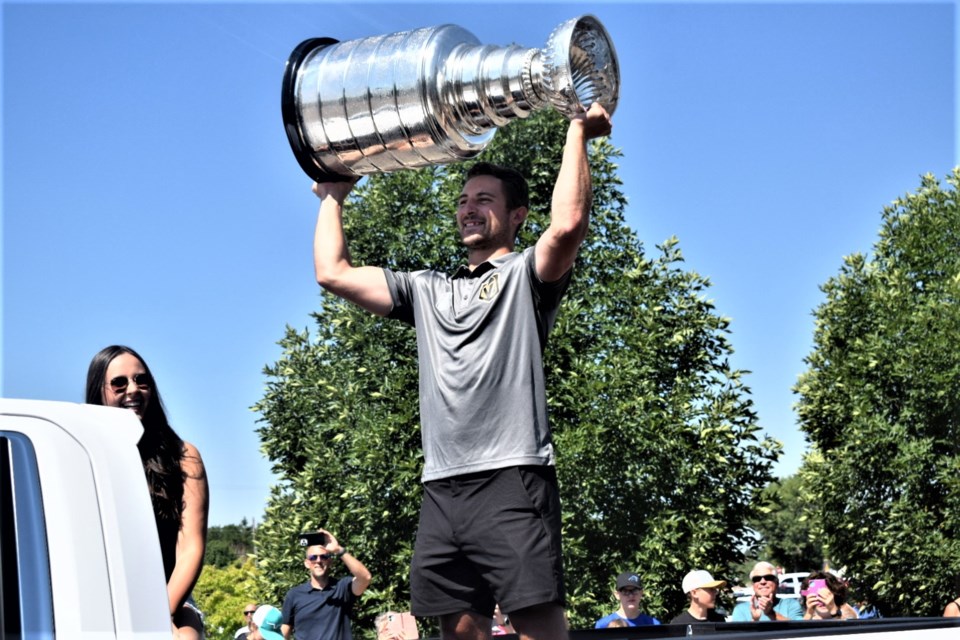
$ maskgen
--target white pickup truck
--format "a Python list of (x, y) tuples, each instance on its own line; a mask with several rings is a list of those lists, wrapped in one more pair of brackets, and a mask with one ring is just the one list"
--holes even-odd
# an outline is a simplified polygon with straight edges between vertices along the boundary
[(133, 413), (113, 408), (56, 402), (0, 399), (0, 638), (6, 640), (91, 639), (171, 639), (171, 630), (163, 567), (152, 509), (137, 446), (143, 428)]
[[(129, 410), (58, 402), (0, 399), (0, 640), (47, 640), (170, 639), (171, 633), (163, 568), (152, 509), (136, 445), (142, 432), (141, 424)], [(821, 622), (718, 623), (570, 631), (570, 640), (633, 640), (709, 635), (719, 640), (816, 639), (855, 637), (859, 640), (960, 640), (960, 618), (932, 618)]]

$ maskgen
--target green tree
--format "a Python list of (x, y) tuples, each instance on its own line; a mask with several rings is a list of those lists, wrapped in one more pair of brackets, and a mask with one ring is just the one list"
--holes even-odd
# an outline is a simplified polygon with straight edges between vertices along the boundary
[(204, 613), (205, 637), (211, 640), (232, 640), (235, 631), (245, 623), (242, 614), (243, 606), (250, 602), (261, 602), (257, 590), (257, 578), (258, 570), (252, 558), (247, 558), (243, 563), (237, 562), (225, 567), (205, 565), (192, 593), (199, 607)]
[(244, 518), (239, 525), (234, 524), (210, 527), (207, 534), (207, 541), (204, 559), (204, 564), (224, 568), (244, 559), (253, 552), (253, 542), (254, 528)]
[[(750, 559), (751, 564), (757, 560), (765, 560), (782, 567), (788, 572), (799, 571), (810, 571), (821, 568), (824, 560), (824, 552), (812, 534), (806, 503), (801, 493), (801, 483), (799, 475), (792, 475), (780, 480), (774, 481), (763, 490), (763, 515), (751, 522), (751, 526), (760, 536), (760, 553)], [(746, 575), (750, 567), (739, 575)]]
[(857, 253), (845, 258), (840, 273), (822, 286), (826, 299), (816, 311), (815, 347), (806, 360), (809, 367), (796, 386), (801, 427), (813, 448), (799, 473), (819, 539), (836, 565), (846, 565), (862, 589), (887, 613), (898, 615), (936, 615), (955, 590), (954, 579), (960, 572), (960, 458), (956, 447), (960, 436), (960, 211), (957, 195), (960, 179), (960, 167), (947, 177), (946, 189), (930, 174), (924, 176), (916, 193), (907, 194), (883, 209), (881, 230), (871, 258)]
[[(682, 268), (677, 239), (668, 239), (651, 259), (624, 222), (625, 200), (613, 160), (620, 154), (605, 140), (592, 143), (594, 202), (590, 231), (546, 353), (547, 387), (564, 505), (563, 522), (571, 625), (583, 628), (611, 609), (612, 581), (619, 571), (636, 568), (646, 576), (650, 612), (665, 618), (684, 608), (679, 582), (686, 571), (696, 566), (721, 573), (743, 557), (737, 542), (780, 449), (777, 443), (761, 436), (741, 372), (729, 367), (728, 319), (718, 316), (706, 295), (708, 280)], [(412, 329), (400, 323), (379, 319), (324, 293), (311, 331), (287, 328), (280, 360), (266, 368), (267, 391), (255, 408), (262, 414), (261, 439), (281, 482), (273, 488), (257, 539), (263, 586), (278, 595), (306, 577), (295, 533), (320, 526), (331, 529), (371, 569), (375, 581), (360, 605), (358, 627), (368, 629), (376, 611), (409, 608), (408, 570), (417, 522), (422, 462), (419, 437), (416, 342)], [(455, 165), (374, 176), (356, 188), (343, 216), (355, 263), (409, 270), (430, 267), (450, 272), (462, 259), (452, 215), (467, 166)], [(500, 131), (482, 159), (516, 167), (529, 177), (532, 207), (518, 244), (529, 247), (545, 227), (567, 125), (557, 114), (542, 113)]]

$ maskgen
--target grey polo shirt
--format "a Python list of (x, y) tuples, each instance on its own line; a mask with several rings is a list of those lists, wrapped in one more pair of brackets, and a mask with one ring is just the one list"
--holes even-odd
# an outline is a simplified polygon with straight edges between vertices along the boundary
[(452, 276), (429, 270), (406, 273), (384, 270), (394, 305), (389, 317), (408, 322), (416, 327), (419, 361), (419, 388), (424, 461), (423, 481), (519, 465), (553, 465), (554, 455), (548, 422), (542, 355), (562, 297), (570, 281), (571, 271), (555, 283), (541, 283), (535, 272), (533, 246), (521, 253), (511, 253), (480, 265), (472, 272), (463, 266)]

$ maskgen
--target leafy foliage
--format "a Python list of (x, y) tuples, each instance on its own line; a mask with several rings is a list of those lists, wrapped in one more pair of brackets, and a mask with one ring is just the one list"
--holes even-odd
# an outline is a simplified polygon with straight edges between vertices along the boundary
[(954, 578), (960, 574), (960, 458), (956, 447), (960, 437), (960, 225), (960, 167), (947, 177), (948, 188), (942, 188), (934, 176), (925, 174), (917, 191), (900, 198), (883, 210), (883, 221), (872, 259), (857, 253), (846, 258), (840, 272), (822, 287), (826, 300), (816, 311), (815, 348), (806, 360), (809, 368), (797, 384), (801, 425), (813, 447), (800, 472), (804, 492), (814, 512), (817, 532), (833, 561), (847, 565), (861, 587), (887, 615), (936, 615), (955, 593)]
[(807, 503), (804, 498), (799, 475), (793, 475), (781, 480), (772, 482), (763, 492), (764, 508), (761, 517), (751, 522), (751, 526), (760, 536), (763, 546), (759, 554), (752, 558), (740, 575), (746, 575), (757, 560), (765, 560), (779, 566), (785, 567), (788, 572), (818, 570), (822, 568), (825, 553), (812, 535)]
[[(743, 557), (738, 542), (779, 451), (779, 444), (761, 436), (742, 372), (729, 367), (729, 320), (718, 315), (705, 295), (710, 283), (698, 274), (681, 270), (682, 257), (676, 238), (665, 241), (651, 259), (622, 218), (626, 203), (613, 160), (619, 153), (606, 141), (595, 141), (590, 152), (595, 192), (590, 231), (547, 349), (545, 370), (564, 509), (563, 528), (571, 626), (586, 627), (611, 609), (612, 580), (619, 571), (636, 568), (646, 576), (648, 609), (658, 617), (668, 618), (686, 606), (678, 585), (686, 570), (703, 567), (721, 575)], [(281, 360), (265, 368), (268, 381), (265, 396), (255, 407), (263, 416), (259, 434), (282, 483), (274, 487), (257, 539), (262, 588), (278, 599), (292, 585), (306, 579), (295, 533), (321, 526), (329, 529), (371, 569), (375, 581), (361, 602), (356, 629), (369, 631), (376, 612), (409, 607), (409, 565), (418, 517), (422, 460), (419, 439), (416, 342), (413, 330), (400, 323), (382, 320), (324, 293), (311, 332), (286, 329)], [(357, 186), (344, 214), (354, 264), (374, 264), (402, 270), (429, 268), (450, 271), (463, 259), (452, 217), (466, 164), (374, 176)], [(549, 222), (549, 205), (567, 125), (555, 114), (541, 112), (524, 123), (502, 129), (482, 159), (516, 167), (529, 178), (532, 207), (518, 244), (530, 246)]]
[(248, 554), (253, 553), (253, 527), (244, 518), (238, 526), (234, 524), (209, 528), (207, 534), (207, 541), (204, 559), (204, 564), (224, 568), (235, 563), (242, 562)]
[(224, 567), (206, 565), (193, 591), (193, 595), (199, 607), (204, 613), (205, 637), (211, 640), (232, 640), (235, 631), (245, 623), (242, 613), (245, 604), (262, 601), (257, 597), (256, 578), (258, 571), (252, 557), (241, 563), (237, 562)]

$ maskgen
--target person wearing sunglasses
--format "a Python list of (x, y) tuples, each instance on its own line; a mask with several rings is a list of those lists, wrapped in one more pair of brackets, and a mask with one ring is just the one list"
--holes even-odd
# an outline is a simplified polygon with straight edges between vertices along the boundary
[(235, 631), (234, 636), (234, 640), (248, 640), (248, 636), (253, 627), (251, 623), (253, 614), (256, 612), (258, 605), (251, 602), (246, 604), (243, 608), (244, 625)]
[[(372, 580), (372, 575), (359, 559), (347, 551), (328, 530), (319, 529), (317, 533), (322, 534), (323, 544), (313, 544), (307, 547), (304, 561), (309, 577), (307, 581), (290, 589), (286, 595), (282, 609), (282, 632), (284, 638), (294, 638), (298, 640), (350, 640), (352, 636), (350, 618), (354, 604), (367, 588)], [(337, 580), (333, 576), (333, 568), (338, 561), (342, 562), (351, 575)]]
[(144, 428), (138, 447), (152, 501), (167, 584), (167, 590), (174, 637), (183, 640), (190, 640), (203, 637), (203, 618), (191, 597), (191, 592), (201, 572), (206, 543), (208, 507), (208, 484), (203, 461), (196, 447), (180, 438), (168, 422), (157, 385), (145, 361), (131, 348), (113, 344), (94, 355), (88, 368), (86, 387), (86, 403), (115, 407), (131, 411), (138, 417)]
[(732, 612), (731, 621), (738, 622), (785, 620), (799, 620), (803, 618), (803, 611), (796, 598), (778, 598), (777, 592), (779, 581), (776, 568), (768, 562), (761, 561), (755, 564), (750, 573), (754, 594), (749, 601), (738, 603)]

